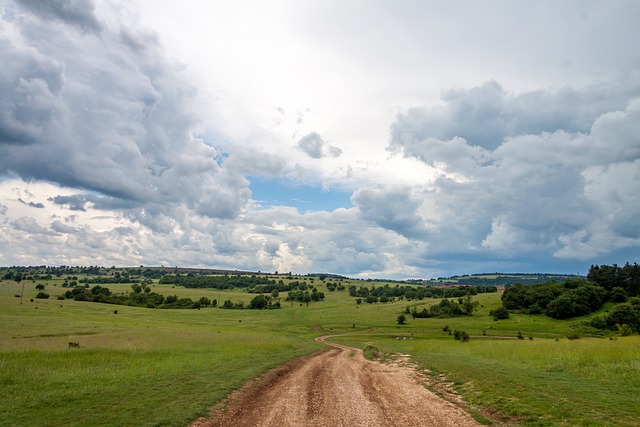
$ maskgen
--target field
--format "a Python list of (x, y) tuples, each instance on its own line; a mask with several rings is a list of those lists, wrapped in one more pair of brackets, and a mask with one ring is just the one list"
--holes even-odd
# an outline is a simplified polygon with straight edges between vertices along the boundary
[[(252, 377), (294, 358), (323, 348), (312, 338), (325, 333), (348, 334), (334, 340), (359, 347), (374, 346), (384, 353), (403, 352), (441, 381), (443, 374), (465, 401), (468, 408), (486, 423), (533, 425), (640, 425), (640, 409), (636, 403), (640, 390), (640, 338), (634, 337), (566, 339), (574, 321), (559, 321), (543, 316), (512, 315), (511, 319), (496, 321), (487, 313), (499, 305), (500, 294), (486, 294), (473, 297), (482, 304), (473, 316), (445, 319), (412, 319), (410, 315), (406, 325), (398, 326), (395, 319), (409, 305), (426, 306), (440, 300), (400, 301), (384, 304), (356, 304), (346, 291), (329, 292), (319, 281), (314, 282), (326, 296), (326, 301), (304, 304), (284, 302), (281, 310), (228, 310), (205, 308), (198, 310), (160, 310), (55, 299), (67, 289), (47, 284), (48, 299), (35, 299), (35, 283), (27, 282), (22, 306), (17, 296), (22, 286), (9, 280), (0, 283), (0, 424), (16, 426), (49, 425), (117, 425), (182, 426), (207, 413), (231, 391)], [(184, 288), (153, 284), (153, 291), (162, 294), (247, 302), (254, 296), (240, 290), (226, 291)], [(442, 330), (446, 326), (467, 331), (472, 337), (469, 343), (459, 343)], [(114, 293), (130, 290), (128, 285), (107, 285)], [(80, 348), (69, 348), (68, 342), (79, 342)], [(520, 331), (525, 340), (513, 339)]]

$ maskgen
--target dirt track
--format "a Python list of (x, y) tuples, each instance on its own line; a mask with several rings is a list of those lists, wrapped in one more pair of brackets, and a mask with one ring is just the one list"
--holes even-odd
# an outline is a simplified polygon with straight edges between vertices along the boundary
[(360, 350), (324, 341), (328, 337), (321, 337), (316, 340), (335, 347), (298, 360), (272, 371), (261, 379), (232, 394), (222, 409), (212, 413), (210, 418), (198, 420), (191, 427), (236, 426), (254, 427), (313, 426), (347, 427), (366, 426), (379, 427), (400, 426), (479, 426), (471, 416), (455, 405), (440, 398), (419, 384), (415, 378), (415, 371), (405, 366), (383, 364), (366, 360)]

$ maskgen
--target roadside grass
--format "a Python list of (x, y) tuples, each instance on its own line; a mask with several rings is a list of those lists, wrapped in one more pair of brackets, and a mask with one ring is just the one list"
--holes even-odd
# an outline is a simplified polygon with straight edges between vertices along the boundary
[[(471, 408), (510, 423), (528, 426), (557, 425), (640, 425), (640, 410), (636, 402), (640, 392), (640, 336), (612, 340), (599, 338), (565, 339), (576, 321), (560, 321), (544, 316), (513, 314), (509, 319), (496, 321), (488, 313), (500, 305), (500, 294), (482, 294), (473, 298), (481, 304), (472, 317), (414, 319), (407, 315), (407, 325), (397, 326), (395, 318), (409, 306), (418, 308), (439, 303), (438, 299), (418, 301), (397, 301), (386, 304), (358, 304), (344, 291), (329, 292), (319, 280), (314, 283), (326, 295), (325, 301), (306, 304), (284, 301), (286, 293), (279, 294), (283, 309), (262, 311), (203, 308), (199, 310), (160, 310), (55, 299), (69, 289), (49, 284), (45, 290), (52, 298), (36, 300), (35, 283), (26, 283), (23, 304), (19, 305), (21, 285), (11, 282), (0, 282), (0, 425), (24, 426), (41, 425), (130, 425), (183, 426), (205, 414), (239, 385), (272, 367), (324, 347), (312, 340), (322, 334), (349, 334), (332, 340), (377, 352), (410, 354), (413, 360), (436, 375), (444, 373)], [(154, 283), (151, 290), (161, 294), (248, 302), (254, 295), (238, 290), (187, 289)], [(459, 343), (442, 330), (446, 326), (468, 332), (472, 337), (469, 343)], [(130, 285), (105, 285), (115, 292), (129, 292)], [(518, 332), (534, 340), (500, 339), (496, 337), (517, 337)], [(68, 348), (67, 342), (80, 342), (80, 348)]]
[(353, 335), (334, 338), (339, 343), (365, 348), (374, 346), (383, 352), (410, 354), (415, 362), (428, 370), (434, 378), (443, 373), (469, 406), (477, 412), (487, 413), (512, 425), (537, 426), (569, 425), (596, 426), (605, 425), (640, 426), (640, 407), (636, 404), (640, 391), (640, 336), (626, 337), (613, 340), (598, 338), (585, 338), (577, 340), (562, 339), (558, 341), (547, 339), (525, 340), (478, 338), (466, 343), (458, 342), (449, 337), (437, 338), (427, 335), (414, 335), (407, 339), (396, 339), (392, 336)]
[[(277, 315), (270, 318), (267, 312), (211, 309), (193, 310), (159, 310), (52, 299), (31, 301), (26, 298), (22, 306), (14, 295), (19, 286), (5, 282), (0, 287), (0, 425), (22, 426), (45, 425), (56, 426), (109, 425), (129, 426), (152, 425), (180, 426), (188, 424), (198, 417), (205, 415), (231, 391), (262, 372), (320, 348), (313, 340), (313, 328), (297, 328), (293, 331), (281, 330)], [(78, 342), (81, 348), (68, 348), (68, 342)]]

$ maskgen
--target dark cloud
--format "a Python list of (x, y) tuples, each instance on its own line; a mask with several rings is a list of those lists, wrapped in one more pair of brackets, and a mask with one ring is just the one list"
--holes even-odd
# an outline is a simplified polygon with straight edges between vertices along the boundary
[(327, 156), (338, 157), (342, 154), (342, 150), (340, 148), (332, 146), (325, 142), (321, 136), (317, 132), (313, 132), (299, 139), (297, 144), (299, 148), (312, 158), (319, 159)]
[(102, 30), (103, 26), (94, 14), (95, 6), (93, 0), (53, 0), (49, 1), (45, 0), (15, 0), (21, 5), (44, 19), (48, 19), (59, 20), (70, 25), (75, 26), (84, 31), (98, 32)]
[(501, 145), (506, 138), (523, 135), (559, 132), (587, 132), (597, 117), (610, 111), (623, 110), (631, 97), (640, 95), (640, 83), (594, 85), (584, 90), (576, 90), (569, 87), (564, 87), (557, 90), (541, 90), (515, 94), (508, 93), (501, 85), (494, 81), (490, 81), (481, 86), (468, 89), (451, 89), (443, 92), (441, 106), (412, 108), (398, 115), (392, 127), (392, 148), (431, 138), (445, 141), (460, 137), (473, 146), (478, 146), (492, 150)]
[[(114, 28), (98, 23), (92, 2), (46, 2), (24, 1), (19, 3), (23, 13), (16, 15), (3, 15), (0, 30), (0, 57), (4, 65), (0, 70), (0, 174), (13, 173), (27, 180), (41, 180), (90, 191), (86, 196), (77, 195), (75, 201), (57, 201), (74, 209), (85, 209), (89, 200), (96, 209), (121, 205), (153, 212), (168, 204), (184, 204), (199, 214), (214, 217), (235, 217), (249, 198), (248, 183), (239, 173), (227, 172), (218, 163), (216, 150), (193, 135), (199, 127), (199, 101), (194, 88), (189, 85), (177, 66), (166, 59), (155, 34), (119, 23)], [(90, 29), (101, 30), (98, 38)]]
[(89, 201), (87, 195), (74, 195), (72, 196), (56, 196), (51, 199), (55, 204), (67, 206), (70, 210), (79, 211), (86, 211), (86, 206)]
[(18, 201), (23, 204), (31, 207), (38, 208), (43, 208), (45, 207), (43, 203), (37, 202), (39, 203), (31, 202), (25, 202), (22, 198), (18, 198)]
[(398, 187), (380, 188), (376, 189), (366, 188), (361, 188), (354, 193), (351, 199), (352, 203), (357, 206), (364, 219), (373, 221), (380, 226), (388, 230), (392, 230), (405, 237), (415, 239), (419, 239), (424, 238), (423, 220), (417, 212), (420, 206), (420, 201), (410, 194), (410, 188)]

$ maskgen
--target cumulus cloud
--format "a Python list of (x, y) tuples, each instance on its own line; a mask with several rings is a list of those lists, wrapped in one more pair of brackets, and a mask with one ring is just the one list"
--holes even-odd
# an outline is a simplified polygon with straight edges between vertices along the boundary
[(297, 144), (299, 149), (306, 153), (310, 157), (316, 159), (320, 159), (324, 157), (331, 157), (335, 158), (340, 156), (342, 154), (342, 150), (338, 147), (333, 146), (329, 144), (316, 132), (308, 134), (300, 139)]
[[(424, 224), (428, 224), (430, 249), (440, 252), (483, 253), (508, 258), (535, 256), (551, 253), (557, 258), (587, 260), (633, 248), (640, 244), (636, 205), (640, 207), (640, 180), (638, 176), (640, 153), (638, 99), (629, 98), (622, 107), (617, 96), (598, 101), (601, 88), (589, 88), (582, 92), (563, 90), (571, 95), (539, 92), (508, 96), (494, 82), (464, 91), (459, 89), (444, 98), (444, 105), (436, 108), (412, 109), (400, 115), (392, 127), (391, 149), (440, 169), (442, 173), (438, 179), (424, 184), (425, 192), (421, 203), (402, 203), (407, 209), (405, 216), (420, 213)], [(555, 102), (562, 102), (562, 115), (536, 113), (548, 102), (553, 111)], [(370, 206), (359, 205), (365, 216), (377, 211)], [(377, 222), (392, 230), (394, 225)], [(565, 99), (573, 100), (570, 106)]]
[(640, 84), (635, 83), (619, 84), (600, 84), (591, 86), (584, 90), (578, 90), (566, 87), (555, 90), (540, 90), (516, 94), (508, 93), (497, 81), (490, 81), (480, 86), (468, 89), (457, 88), (444, 91), (441, 98), (442, 103), (436, 106), (412, 108), (397, 116), (396, 121), (392, 126), (392, 141), (391, 148), (408, 145), (416, 141), (423, 141), (429, 138), (446, 141), (461, 138), (471, 145), (491, 150), (499, 147), (506, 138), (524, 135), (535, 135), (560, 131), (571, 133), (589, 131), (595, 119), (611, 111), (623, 110), (631, 97), (640, 96)]
[(424, 221), (418, 213), (420, 204), (420, 200), (411, 194), (411, 189), (407, 188), (395, 187), (389, 188), (383, 187), (378, 189), (366, 188), (361, 188), (353, 194), (351, 200), (361, 213), (363, 218), (372, 221), (383, 228), (388, 229), (408, 238), (423, 238), (423, 225)]
[(35, 0), (17, 0), (19, 4), (27, 8), (31, 11), (49, 19), (55, 19), (70, 25), (75, 26), (85, 31), (99, 32), (103, 27), (102, 25), (94, 14), (95, 6), (94, 2), (89, 0), (68, 2)]
[[(563, 86), (513, 93), (494, 80), (472, 88), (455, 87), (442, 91), (440, 102), (423, 107), (405, 108), (427, 93), (410, 78), (391, 88), (411, 96), (383, 97), (383, 91), (365, 99), (385, 99), (372, 108), (382, 111), (402, 108), (390, 127), (390, 135), (378, 135), (389, 127), (377, 118), (353, 122), (382, 129), (371, 133), (330, 124), (338, 116), (309, 114), (307, 99), (291, 102), (274, 91), (267, 97), (268, 130), (249, 125), (260, 106), (233, 109), (234, 124), (222, 123), (223, 112), (233, 101), (213, 107), (205, 102), (201, 88), (192, 87), (188, 69), (166, 57), (160, 35), (145, 29), (128, 2), (6, 0), (0, 8), (0, 243), (0, 265), (33, 264), (180, 265), (295, 272), (326, 271), (366, 277), (423, 277), (468, 272), (505, 270), (514, 271), (584, 269), (585, 263), (633, 260), (640, 245), (640, 84), (629, 75), (613, 78), (600, 66), (603, 78), (589, 85)], [(255, 204), (248, 186), (251, 176), (351, 191), (353, 208), (302, 212), (290, 207)], [(375, 81), (393, 82), (402, 70), (396, 67), (391, 75), (373, 61), (361, 70), (381, 70)], [(324, 129), (344, 144), (345, 152), (313, 129)], [(218, 93), (206, 94), (217, 101), (228, 96), (228, 84)], [(628, 69), (633, 60), (628, 54), (614, 69)], [(536, 81), (524, 79), (516, 87), (530, 87)], [(354, 74), (340, 77), (352, 87)], [(393, 54), (406, 55), (392, 42)], [(384, 57), (385, 64), (407, 64)], [(638, 29), (630, 27), (620, 34), (635, 34)], [(403, 39), (426, 33), (403, 33)], [(381, 149), (389, 136), (388, 150)], [(361, 84), (370, 93), (372, 85)]]
[(215, 149), (196, 136), (200, 125), (197, 111), (202, 104), (177, 66), (166, 59), (155, 35), (127, 25), (125, 19), (118, 21), (119, 10), (110, 10), (105, 23), (97, 19), (92, 2), (53, 2), (22, 1), (18, 3), (14, 13), (3, 13), (0, 40), (3, 66), (0, 75), (0, 173), (13, 173), (25, 179), (45, 180), (89, 191), (94, 194), (75, 196), (92, 198), (96, 194), (141, 206), (158, 205), (148, 211), (160, 210), (168, 203), (182, 203), (201, 214), (213, 217), (233, 217), (239, 214), (249, 197), (248, 182), (238, 173), (226, 172)]

